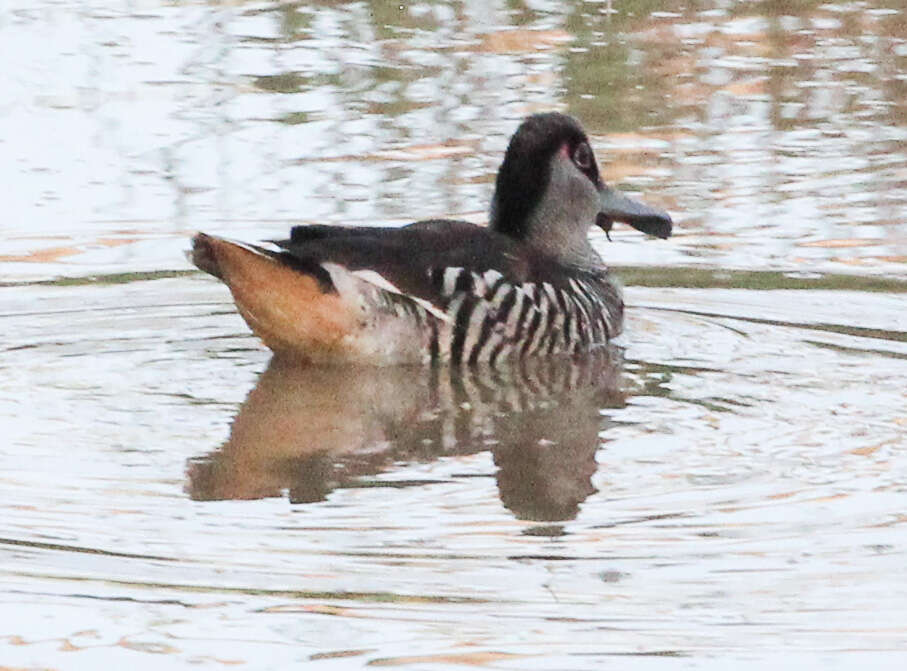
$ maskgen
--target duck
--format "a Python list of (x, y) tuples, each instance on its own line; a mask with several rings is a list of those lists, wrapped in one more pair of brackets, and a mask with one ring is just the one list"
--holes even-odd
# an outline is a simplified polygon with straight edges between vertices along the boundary
[(523, 120), (510, 140), (496, 177), (488, 226), (450, 219), (430, 219), (399, 227), (320, 225), (293, 226), (288, 238), (251, 244), (200, 232), (193, 237), (189, 258), (198, 268), (227, 284), (241, 317), (275, 355), (317, 364), (492, 364), (541, 356), (578, 355), (605, 346), (623, 330), (624, 304), (620, 287), (587, 236), (594, 225), (609, 234), (614, 222), (623, 222), (652, 237), (668, 238), (673, 221), (667, 212), (629, 197), (603, 181), (588, 137), (577, 119), (559, 112), (537, 113)]

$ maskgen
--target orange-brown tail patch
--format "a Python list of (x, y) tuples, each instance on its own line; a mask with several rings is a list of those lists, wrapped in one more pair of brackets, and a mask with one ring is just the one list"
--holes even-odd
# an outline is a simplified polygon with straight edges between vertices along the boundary
[(199, 233), (193, 239), (192, 261), (201, 269), (219, 278), (229, 287), (240, 313), (250, 327), (273, 351), (309, 359), (331, 358), (342, 346), (342, 340), (356, 328), (356, 315), (353, 307), (334, 292), (325, 292), (315, 277), (285, 265), (266, 255), (217, 237)]

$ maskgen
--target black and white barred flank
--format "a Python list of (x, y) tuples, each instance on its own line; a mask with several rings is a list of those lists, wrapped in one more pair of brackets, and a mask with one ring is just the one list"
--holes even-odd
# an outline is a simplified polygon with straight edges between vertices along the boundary
[(550, 281), (511, 283), (496, 269), (478, 273), (462, 267), (431, 268), (429, 277), (449, 322), (448, 328), (434, 329), (431, 342), (432, 358), (444, 358), (456, 363), (495, 362), (502, 358), (521, 357), (543, 354), (578, 353), (606, 343), (620, 332), (623, 305), (618, 288), (608, 282), (604, 273), (579, 273), (556, 284)]

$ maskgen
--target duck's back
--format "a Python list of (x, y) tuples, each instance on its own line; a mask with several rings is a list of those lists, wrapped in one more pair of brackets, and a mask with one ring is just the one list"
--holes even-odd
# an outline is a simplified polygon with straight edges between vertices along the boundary
[(274, 248), (238, 244), (201, 233), (193, 241), (193, 260), (200, 268), (226, 281), (247, 324), (275, 351), (318, 362), (421, 363), (430, 361), (479, 362), (506, 358), (582, 351), (604, 343), (621, 330), (623, 302), (605, 270), (583, 270), (564, 266), (553, 259), (502, 234), (465, 222), (434, 219), (399, 228), (312, 226), (294, 228), (289, 239), (274, 242)]

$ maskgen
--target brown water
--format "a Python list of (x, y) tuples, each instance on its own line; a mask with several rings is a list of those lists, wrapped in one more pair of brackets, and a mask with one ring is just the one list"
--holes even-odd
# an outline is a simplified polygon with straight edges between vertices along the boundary
[[(12, 2), (0, 14), (0, 175), (6, 185), (0, 268), (0, 668), (360, 668), (366, 666), (424, 669), (903, 668), (907, 653), (907, 21), (901, 2), (610, 2), (300, 3)], [(237, 316), (223, 286), (190, 270), (181, 253), (195, 229), (249, 239), (281, 235), (295, 222), (393, 224), (442, 214), (483, 222), (496, 165), (521, 116), (547, 108), (567, 110), (585, 122), (607, 179), (671, 211), (678, 227), (671, 241), (648, 241), (626, 228), (592, 240), (627, 283), (628, 326), (617, 348), (576, 364), (545, 362), (505, 371), (301, 369), (273, 361)]]

